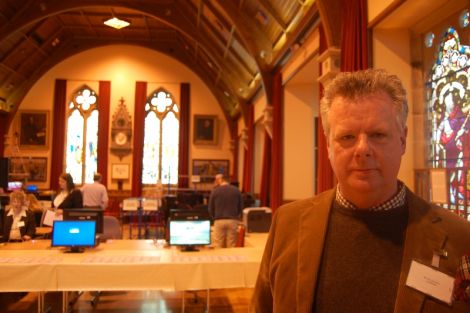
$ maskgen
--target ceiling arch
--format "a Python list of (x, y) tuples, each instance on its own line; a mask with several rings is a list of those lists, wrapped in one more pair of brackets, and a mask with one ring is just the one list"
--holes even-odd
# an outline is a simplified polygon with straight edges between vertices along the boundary
[[(54, 65), (79, 52), (96, 47), (111, 44), (126, 44), (143, 46), (167, 54), (185, 64), (205, 82), (218, 101), (228, 121), (233, 120), (243, 112), (253, 96), (262, 89), (269, 99), (270, 78), (275, 67), (284, 60), (290, 45), (318, 22), (319, 18), (314, 1), (282, 0), (219, 0), (215, 1), (199, 0), (116, 0), (29, 0), (25, 1), (5, 0), (0, 3), (0, 72), (0, 110), (13, 115), (26, 93), (43, 74)], [(130, 21), (131, 26), (117, 31), (104, 25), (102, 21), (113, 16)]]

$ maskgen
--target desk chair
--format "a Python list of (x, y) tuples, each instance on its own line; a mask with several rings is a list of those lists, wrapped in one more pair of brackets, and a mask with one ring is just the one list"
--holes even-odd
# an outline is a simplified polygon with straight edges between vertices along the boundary
[(36, 227), (36, 233), (35, 238), (49, 239), (52, 232), (52, 227), (48, 226), (47, 226), (43, 224), (46, 213), (48, 209), (49, 208), (43, 207), (40, 221), (39, 226)]
[(115, 216), (111, 216), (105, 215), (103, 218), (103, 233), (100, 237), (101, 240), (116, 239), (122, 239), (122, 231), (121, 226), (119, 221)]

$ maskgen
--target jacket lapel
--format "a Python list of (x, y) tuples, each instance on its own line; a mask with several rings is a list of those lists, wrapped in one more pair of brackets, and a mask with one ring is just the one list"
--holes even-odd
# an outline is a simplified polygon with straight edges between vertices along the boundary
[(297, 312), (311, 312), (314, 298), (317, 277), (322, 255), (323, 245), (328, 224), (330, 208), (335, 194), (334, 189), (324, 193), (317, 198), (313, 199), (311, 207), (303, 211), (300, 216), (299, 231), (297, 270), (297, 288), (296, 292)]
[(421, 311), (425, 295), (422, 293), (406, 286), (406, 282), (411, 264), (414, 259), (430, 267), (432, 259), (433, 252), (437, 251), (442, 248), (445, 243), (447, 236), (439, 226), (439, 219), (434, 218), (429, 212), (429, 204), (408, 192), (409, 220), (407, 229), (400, 276), (397, 298), (395, 304), (395, 313), (417, 313)]

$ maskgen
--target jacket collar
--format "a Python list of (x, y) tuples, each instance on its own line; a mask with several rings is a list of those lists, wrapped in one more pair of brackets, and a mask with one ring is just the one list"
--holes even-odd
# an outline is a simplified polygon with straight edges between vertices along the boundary
[[(22, 210), (19, 215), (21, 217), (25, 217), (27, 216), (25, 207), (23, 207)], [(14, 211), (11, 207), (8, 211), (7, 216), (13, 216), (14, 218)]]

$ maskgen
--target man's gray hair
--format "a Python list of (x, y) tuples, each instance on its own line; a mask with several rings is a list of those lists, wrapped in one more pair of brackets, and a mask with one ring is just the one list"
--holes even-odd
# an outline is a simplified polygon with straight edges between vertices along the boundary
[(363, 71), (351, 72), (345, 72), (339, 73), (325, 89), (324, 96), (321, 100), (320, 107), (321, 116), (324, 132), (328, 138), (330, 130), (328, 118), (328, 114), (331, 108), (332, 103), (338, 96), (349, 100), (356, 101), (365, 96), (374, 95), (382, 92), (388, 95), (392, 101), (397, 114), (396, 117), (398, 125), (404, 130), (406, 126), (408, 111), (406, 92), (400, 79), (395, 75), (390, 74), (384, 70), (380, 69), (368, 69)]

